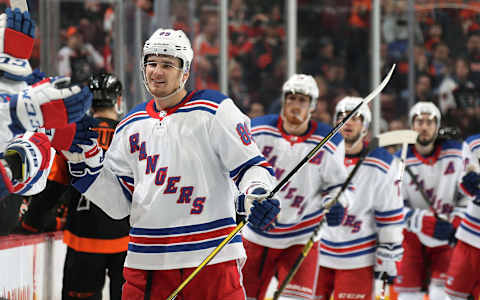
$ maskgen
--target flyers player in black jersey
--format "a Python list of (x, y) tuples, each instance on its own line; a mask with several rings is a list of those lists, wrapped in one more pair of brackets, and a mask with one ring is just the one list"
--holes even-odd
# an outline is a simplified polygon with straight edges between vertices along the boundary
[[(69, 206), (64, 234), (64, 241), (68, 246), (64, 269), (62, 296), (63, 300), (83, 299), (96, 300), (102, 298), (102, 289), (105, 282), (105, 274), (108, 274), (110, 282), (110, 299), (121, 299), (121, 291), (124, 280), (122, 274), (129, 238), (129, 226), (128, 217), (121, 220), (112, 219), (96, 206), (78, 192), (71, 185), (62, 196)], [(98, 124), (93, 130), (98, 132), (98, 142), (100, 147), (106, 151), (110, 144), (121, 111), (122, 85), (118, 78), (111, 74), (99, 74), (90, 76), (88, 84), (93, 96), (91, 115), (95, 118)]]

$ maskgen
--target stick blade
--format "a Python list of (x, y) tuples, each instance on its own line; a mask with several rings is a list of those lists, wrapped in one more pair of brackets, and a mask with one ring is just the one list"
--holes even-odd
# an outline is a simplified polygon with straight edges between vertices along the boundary
[(396, 66), (394, 63), (388, 73), (384, 79), (380, 84), (380, 85), (375, 88), (371, 93), (364, 98), (364, 103), (367, 104), (377, 96), (384, 88), (388, 83), (391, 77)]
[(396, 130), (387, 132), (381, 134), (377, 137), (379, 141), (378, 142), (380, 147), (382, 147), (399, 144), (415, 144), (417, 139), (418, 134), (416, 131), (410, 130)]
[(17, 8), (22, 12), (24, 12), (28, 11), (28, 7), (27, 2), (26, 0), (10, 0), (10, 5), (12, 9)]

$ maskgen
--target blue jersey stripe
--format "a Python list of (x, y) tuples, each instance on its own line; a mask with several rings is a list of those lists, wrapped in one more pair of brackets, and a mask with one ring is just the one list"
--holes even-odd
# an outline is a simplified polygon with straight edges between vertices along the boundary
[(379, 211), (375, 210), (375, 215), (378, 216), (382, 217), (383, 216), (389, 216), (399, 214), (403, 212), (403, 208), (399, 208), (399, 209), (387, 211)]
[(461, 227), (468, 232), (479, 237), (480, 237), (480, 233), (471, 229), (467, 227), (462, 223), (461, 222), (460, 227)]
[(150, 116), (146, 115), (148, 116), (143, 116), (135, 117), (119, 126), (116, 130), (116, 133), (120, 132), (125, 126), (133, 122), (141, 120), (150, 118)]
[(338, 247), (349, 246), (377, 239), (376, 234), (373, 234), (366, 237), (353, 240), (349, 241), (341, 242), (334, 242), (328, 241), (324, 239), (321, 239), (321, 242), (329, 246), (334, 247)]
[(320, 250), (320, 254), (335, 257), (344, 258), (348, 258), (352, 257), (359, 256), (375, 252), (376, 251), (376, 247), (373, 247), (368, 249), (356, 252), (345, 254), (335, 254), (323, 251), (324, 250)]
[(212, 109), (209, 108), (205, 106), (200, 106), (202, 107), (183, 108), (178, 109), (175, 113), (186, 112), (194, 111), (196, 110), (205, 111), (210, 113), (214, 115), (216, 114), (216, 110)]
[[(159, 253), (180, 252), (201, 250), (206, 249), (213, 248), (219, 245), (225, 238), (221, 238), (219, 239), (196, 243), (183, 244), (179, 245), (169, 246), (143, 246), (137, 245), (130, 243), (128, 246), (128, 250), (133, 252), (144, 253)], [(241, 235), (237, 235), (228, 243), (230, 244), (237, 243), (241, 243), (242, 241)]]
[(130, 234), (135, 235), (142, 235), (159, 236), (166, 235), (181, 234), (190, 233), (208, 230), (229, 225), (235, 225), (235, 221), (231, 218), (225, 218), (206, 223), (193, 225), (175, 227), (173, 228), (161, 228), (157, 229), (141, 228), (133, 228), (130, 230)]
[(259, 230), (248, 224), (249, 228), (253, 230), (256, 233), (264, 237), (269, 238), (276, 239), (293, 237), (302, 235), (313, 232), (315, 228), (316, 228), (318, 224), (315, 224), (309, 227), (303, 228), (301, 230), (290, 232), (281, 233), (273, 234)]

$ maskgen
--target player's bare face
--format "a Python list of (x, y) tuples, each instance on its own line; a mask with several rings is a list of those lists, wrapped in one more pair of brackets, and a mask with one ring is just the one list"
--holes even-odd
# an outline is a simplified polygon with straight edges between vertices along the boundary
[(299, 125), (305, 122), (309, 118), (310, 102), (310, 98), (309, 96), (297, 93), (295, 94), (289, 93), (291, 94), (287, 94), (283, 108), (283, 114), (287, 122), (293, 125)]
[(429, 114), (421, 114), (421, 115), (414, 117), (412, 129), (418, 132), (417, 143), (423, 146), (427, 146), (435, 141), (436, 135), (437, 126), (435, 117)]
[(158, 56), (152, 55), (147, 58), (147, 61), (145, 67), (145, 73), (148, 86), (152, 94), (157, 97), (164, 97), (169, 95), (175, 91), (179, 86), (179, 77), (181, 72), (180, 61), (178, 58), (167, 56)]
[[(354, 116), (342, 127), (340, 131), (342, 135), (344, 138), (346, 144), (353, 144), (360, 138), (363, 127), (363, 121), (361, 116), (359, 115), (355, 115), (357, 116)], [(337, 124), (341, 121), (347, 116), (349, 112), (342, 112), (344, 113), (339, 113), (337, 116)]]

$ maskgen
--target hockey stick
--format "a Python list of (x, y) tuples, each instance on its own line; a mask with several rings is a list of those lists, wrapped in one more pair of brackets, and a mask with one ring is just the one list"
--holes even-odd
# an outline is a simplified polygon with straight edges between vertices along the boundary
[[(378, 147), (382, 147), (402, 143), (406, 143), (412, 140), (412, 135), (409, 131), (399, 130), (397, 131), (393, 131), (382, 134), (372, 140), (369, 144), (367, 150), (360, 158), (354, 168), (350, 173), (343, 185), (333, 200), (326, 204), (322, 215), (325, 216), (331, 207), (337, 203), (340, 196), (348, 186), (366, 157), (369, 153)], [(274, 295), (274, 300), (277, 300), (285, 288), (291, 281), (306, 257), (309, 253), (315, 242), (314, 240), (322, 226), (325, 220), (325, 217), (323, 217), (318, 225), (317, 225), (308, 241), (305, 245), (286, 277), (280, 285)], [(416, 134), (413, 140), (414, 142), (416, 139)]]
[[(281, 182), (276, 185), (266, 198), (272, 198), (289, 180), (294, 174), (318, 152), (341, 128), (346, 123), (355, 115), (362, 105), (366, 105), (380, 93), (389, 81), (396, 65), (393, 65), (386, 77), (377, 88), (376, 88), (360, 103), (340, 122), (330, 131), (328, 135), (323, 138), (286, 176)], [(242, 228), (247, 224), (247, 220), (242, 220), (236, 227), (201, 263), (179, 286), (166, 300), (171, 300), (175, 299), (180, 291), (205, 267)]]
[(409, 167), (405, 167), (405, 169), (412, 179), (412, 180), (418, 189), (422, 197), (422, 198), (429, 208), (432, 213), (434, 214), (435, 218), (446, 221), (445, 218), (439, 216), (438, 214), (433, 207), (422, 185), (419, 183), (418, 178)]
[(10, 0), (10, 4), (12, 9), (17, 8), (22, 12), (26, 12), (28, 11), (28, 7), (27, 2), (26, 0)]

